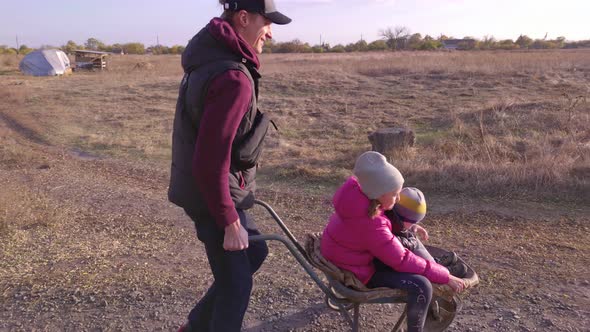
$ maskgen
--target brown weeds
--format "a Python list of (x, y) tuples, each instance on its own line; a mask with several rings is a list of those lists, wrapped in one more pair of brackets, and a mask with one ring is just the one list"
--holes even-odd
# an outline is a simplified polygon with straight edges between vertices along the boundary
[(0, 55), (0, 75), (2, 71), (11, 71), (18, 70), (18, 66), (23, 57), (24, 56), (14, 55)]
[(12, 107), (19, 106), (23, 105), (26, 101), (29, 94), (28, 89), (22, 86), (0, 86), (0, 100), (1, 100), (8, 105), (12, 105)]
[(450, 53), (442, 52), (402, 52), (389, 56), (382, 53), (372, 54), (353, 60), (351, 67), (356, 69), (360, 73), (370, 76), (403, 75), (414, 74), (429, 75), (435, 79), (443, 75), (494, 75), (503, 74), (512, 76), (552, 74), (556, 72), (571, 71), (572, 67), (578, 70), (588, 70), (587, 50), (574, 50), (570, 51), (513, 52), (454, 52)]
[[(270, 134), (261, 171), (267, 173), (269, 181), (291, 181), (296, 178), (326, 184), (328, 192), (348, 174), (357, 155), (371, 148), (366, 135), (381, 127), (406, 125), (415, 130), (418, 139), (415, 148), (392, 157), (416, 185), (434, 191), (499, 196), (552, 197), (555, 187), (563, 191), (562, 197), (583, 198), (579, 193), (590, 185), (583, 176), (590, 152), (590, 122), (587, 99), (587, 76), (590, 71), (589, 51), (569, 50), (534, 52), (416, 52), (340, 54), (309, 54), (263, 55), (260, 108), (269, 113), (279, 126), (279, 132)], [(48, 143), (94, 155), (157, 163), (161, 168), (169, 165), (172, 119), (182, 71), (179, 56), (112, 56), (109, 60), (109, 70), (104, 72), (76, 73), (71, 77), (56, 79), (10, 77), (11, 81), (21, 80), (26, 84), (1, 86), (2, 100), (0, 106), (18, 113), (20, 121), (34, 128), (42, 128)], [(145, 64), (145, 69), (134, 69), (138, 63)]]

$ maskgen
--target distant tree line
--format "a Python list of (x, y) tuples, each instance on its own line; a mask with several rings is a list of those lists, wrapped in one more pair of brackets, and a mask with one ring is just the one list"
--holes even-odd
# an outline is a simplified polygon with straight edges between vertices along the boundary
[[(423, 36), (419, 33), (410, 33), (409, 29), (402, 26), (384, 29), (379, 32), (381, 39), (370, 42), (363, 40), (348, 44), (339, 44), (332, 46), (327, 42), (320, 45), (311, 45), (297, 39), (287, 42), (276, 42), (272, 40), (267, 40), (263, 49), (264, 53), (325, 53), (330, 52), (335, 53), (377, 51), (398, 51), (403, 50), (424, 51), (450, 48), (460, 50), (504, 50), (527, 49), (559, 49), (590, 48), (590, 40), (576, 41), (567, 41), (565, 37), (560, 37), (550, 40), (544, 39), (533, 39), (525, 35), (521, 35), (515, 40), (510, 39), (498, 40), (491, 36), (486, 36), (481, 39), (470, 37), (464, 37), (460, 39), (449, 37), (443, 34), (435, 38), (428, 35)], [(186, 47), (179, 45), (170, 46), (158, 45), (146, 47), (143, 43), (135, 42), (121, 44), (117, 43), (109, 45), (95, 38), (90, 38), (83, 44), (78, 44), (71, 40), (60, 47), (44, 45), (39, 49), (55, 48), (71, 54), (76, 50), (90, 50), (126, 54), (181, 54)], [(22, 44), (18, 49), (0, 45), (0, 54), (27, 54), (34, 50)]]
[(263, 48), (265, 53), (323, 53), (328, 52), (339, 53), (350, 52), (383, 51), (388, 50), (392, 51), (409, 50), (415, 51), (444, 49), (449, 48), (461, 50), (503, 50), (526, 49), (557, 49), (590, 48), (590, 40), (568, 42), (564, 36), (552, 40), (542, 39), (533, 39), (525, 35), (521, 35), (515, 40), (510, 39), (498, 40), (491, 36), (486, 36), (481, 39), (477, 39), (473, 37), (464, 37), (460, 39), (449, 37), (443, 34), (435, 38), (429, 35), (423, 36), (419, 33), (411, 33), (407, 27), (387, 28), (379, 32), (381, 39), (370, 42), (363, 40), (345, 45), (339, 44), (332, 46), (328, 43), (313, 46), (297, 39), (287, 42), (276, 42), (268, 39)]
[[(180, 54), (184, 51), (185, 47), (180, 45), (175, 45), (170, 47), (162, 45), (150, 46), (146, 48), (144, 44), (137, 42), (126, 43), (122, 44), (116, 43), (111, 45), (103, 43), (103, 42), (95, 38), (88, 38), (84, 44), (78, 44), (71, 40), (64, 45), (57, 47), (49, 45), (43, 45), (38, 49), (60, 49), (66, 53), (71, 54), (76, 50), (89, 50), (116, 53), (119, 54), (144, 54), (148, 53), (153, 54)], [(27, 54), (34, 50), (24, 45), (23, 45), (18, 49), (0, 45), (0, 54)]]
[(127, 43), (123, 44), (117, 43), (110, 45), (106, 44), (95, 38), (90, 38), (82, 45), (78, 45), (73, 41), (69, 41), (64, 45), (59, 48), (68, 53), (72, 53), (76, 50), (90, 50), (108, 52), (123, 54), (144, 54), (148, 53), (153, 54), (181, 54), (184, 50), (185, 47), (180, 45), (175, 45), (170, 47), (163, 45), (158, 45), (146, 47), (143, 43), (135, 42)]
[(10, 48), (4, 45), (0, 45), (0, 54), (16, 55), (19, 54), (27, 54), (33, 51), (34, 50), (25, 45), (21, 45), (18, 49), (16, 48)]

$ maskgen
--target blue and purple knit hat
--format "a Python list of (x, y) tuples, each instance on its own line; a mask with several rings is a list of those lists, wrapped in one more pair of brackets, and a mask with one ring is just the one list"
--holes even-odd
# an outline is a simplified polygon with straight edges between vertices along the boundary
[(417, 223), (421, 221), (425, 216), (427, 208), (425, 199), (423, 193), (419, 189), (411, 187), (404, 187), (400, 193), (400, 200), (394, 205), (394, 209), (397, 214), (401, 217), (402, 221), (413, 223)]

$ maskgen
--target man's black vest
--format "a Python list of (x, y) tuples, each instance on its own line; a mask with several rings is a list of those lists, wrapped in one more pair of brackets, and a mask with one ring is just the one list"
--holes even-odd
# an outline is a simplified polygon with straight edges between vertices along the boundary
[[(260, 76), (256, 68), (244, 65), (245, 61), (239, 56), (224, 47), (204, 28), (195, 36), (191, 42), (198, 42), (199, 47), (195, 48), (195, 52), (208, 52), (207, 57), (214, 60), (188, 68), (181, 82), (174, 121), (173, 136), (171, 175), (168, 196), (171, 202), (194, 213), (204, 213), (208, 210), (206, 203), (198, 189), (192, 173), (192, 164), (199, 127), (209, 84), (218, 75), (229, 70), (237, 70), (243, 72), (249, 79), (252, 85), (252, 96), (248, 110), (242, 119), (232, 144), (232, 153), (229, 177), (229, 187), (233, 202), (238, 209), (247, 209), (253, 206), (254, 199), (256, 164), (261, 151), (262, 142), (268, 128), (269, 119), (257, 110), (258, 80)], [(192, 52), (187, 48), (187, 52)]]

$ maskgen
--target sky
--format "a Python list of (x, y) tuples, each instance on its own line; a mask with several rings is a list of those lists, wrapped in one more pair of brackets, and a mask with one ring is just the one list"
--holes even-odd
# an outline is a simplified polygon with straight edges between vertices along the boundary
[[(552, 39), (563, 36), (570, 40), (590, 40), (590, 0), (342, 0), (275, 0), (277, 9), (294, 20), (291, 24), (284, 26), (273, 25), (273, 34), (275, 41), (282, 42), (298, 39), (311, 44), (319, 44), (321, 40), (332, 45), (351, 43), (363, 39), (369, 42), (379, 39), (379, 31), (389, 27), (404, 26), (414, 33), (436, 37), (442, 34), (456, 38), (493, 36), (497, 39), (515, 39), (522, 33), (534, 39), (546, 37)], [(102, 0), (98, 2), (74, 0), (0, 0), (0, 45), (16, 46), (16, 39), (30, 47), (45, 45), (61, 46), (71, 39), (81, 45), (91, 36), (108, 44), (132, 42), (141, 42), (147, 46), (156, 44), (157, 40), (164, 45), (183, 45), (211, 19), (222, 12), (218, 0)]]

